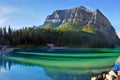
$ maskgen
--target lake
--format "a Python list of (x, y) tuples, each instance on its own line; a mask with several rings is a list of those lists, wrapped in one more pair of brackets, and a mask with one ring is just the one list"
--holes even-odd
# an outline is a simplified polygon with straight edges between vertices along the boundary
[(111, 69), (115, 62), (118, 57), (119, 55), (120, 57), (120, 50), (118, 49), (109, 49), (105, 48), (97, 49), (87, 49), (83, 48), (81, 49), (77, 48), (73, 48), (71, 49), (31, 49), (21, 50), (17, 50), (11, 53), (10, 54), (0, 58), (0, 80), (90, 80), (91, 77), (99, 74), (103, 71), (108, 71)]

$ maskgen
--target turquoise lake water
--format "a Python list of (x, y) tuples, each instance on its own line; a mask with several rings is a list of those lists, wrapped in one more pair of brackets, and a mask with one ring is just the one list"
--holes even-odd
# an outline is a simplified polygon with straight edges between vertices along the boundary
[(91, 77), (97, 75), (103, 71), (108, 71), (111, 69), (115, 62), (118, 57), (119, 55), (120, 57), (120, 50), (118, 49), (103, 49), (105, 48), (99, 49), (82, 49), (76, 48), (74, 49), (60, 49), (56, 50), (48, 49), (38, 49), (18, 50), (9, 54), (10, 55), (5, 56), (0, 58), (0, 80), (90, 80)]

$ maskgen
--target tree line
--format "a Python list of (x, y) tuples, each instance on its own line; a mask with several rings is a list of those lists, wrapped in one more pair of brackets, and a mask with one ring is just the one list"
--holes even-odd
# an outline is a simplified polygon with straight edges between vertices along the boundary
[(39, 28), (29, 27), (28, 29), (28, 27), (16, 30), (11, 29), (10, 25), (7, 29), (6, 27), (0, 28), (0, 44), (3, 45), (8, 45), (16, 47), (23, 47), (30, 46), (28, 47), (33, 46), (38, 47), (38, 46), (42, 47), (40, 46), (46, 46), (47, 43), (51, 43), (56, 45), (57, 46), (71, 46), (76, 47), (74, 46), (79, 47), (102, 47), (106, 45), (107, 45), (107, 41), (104, 40), (104, 38), (102, 38), (102, 35), (95, 34), (74, 30), (61, 30), (50, 28)]

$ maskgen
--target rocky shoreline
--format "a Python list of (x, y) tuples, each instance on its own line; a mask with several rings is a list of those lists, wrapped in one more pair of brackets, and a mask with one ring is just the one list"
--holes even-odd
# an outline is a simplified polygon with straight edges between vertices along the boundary
[(1, 50), (0, 52), (0, 56), (5, 55), (15, 50), (13, 49), (15, 48), (8, 48), (4, 50)]
[(98, 76), (91, 77), (91, 80), (120, 80), (120, 56), (119, 56), (116, 61), (114, 66), (113, 67), (110, 71), (105, 71), (101, 72)]

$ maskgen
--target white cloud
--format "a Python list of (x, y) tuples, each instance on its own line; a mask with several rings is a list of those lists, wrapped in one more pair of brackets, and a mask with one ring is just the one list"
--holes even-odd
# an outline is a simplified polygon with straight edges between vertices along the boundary
[(7, 14), (11, 12), (13, 10), (11, 8), (3, 7), (1, 8), (0, 9), (0, 15), (3, 14), (1, 15), (6, 14)]
[(118, 31), (117, 34), (120, 39), (120, 33)]
[(9, 16), (7, 15), (10, 14), (12, 11), (12, 9), (7, 7), (0, 7), (0, 24), (1, 24), (5, 23), (8, 19)]
[(1, 17), (0, 22), (0, 24), (2, 24), (6, 22), (8, 20), (6, 19), (2, 19)]

